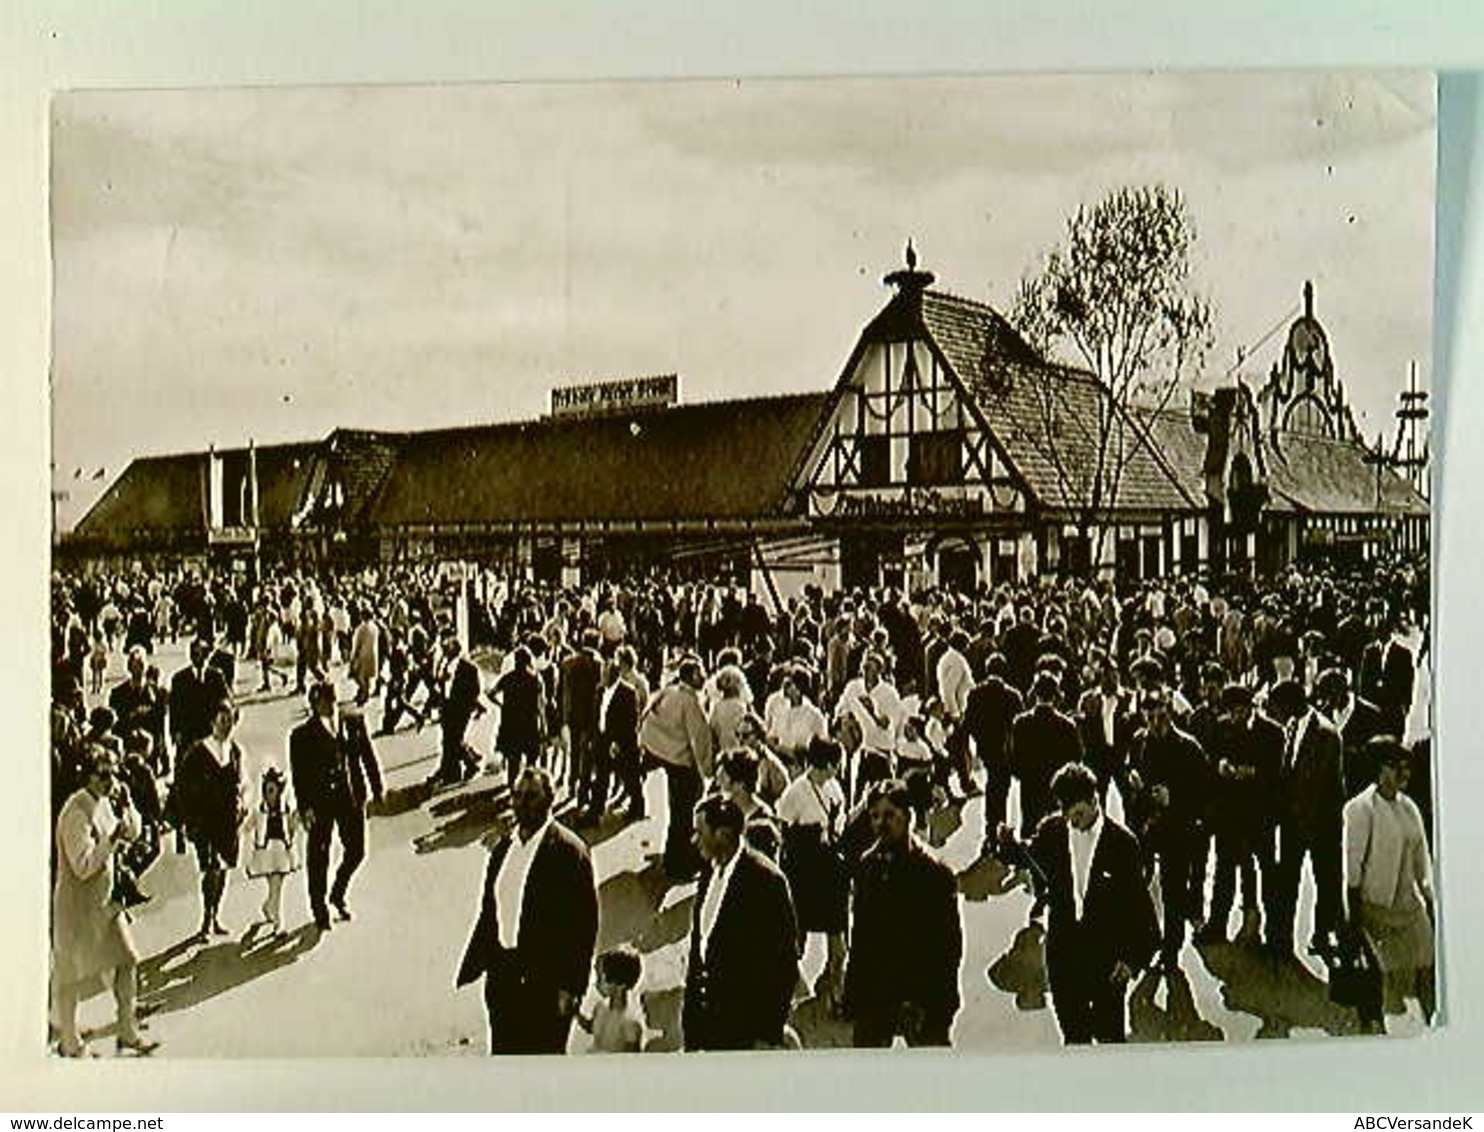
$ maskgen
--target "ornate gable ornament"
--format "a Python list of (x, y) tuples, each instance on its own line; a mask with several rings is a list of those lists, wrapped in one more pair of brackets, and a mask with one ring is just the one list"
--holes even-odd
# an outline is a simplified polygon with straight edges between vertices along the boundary
[(1291, 324), (1280, 361), (1275, 363), (1259, 396), (1268, 435), (1278, 446), (1280, 435), (1286, 433), (1353, 441), (1357, 435), (1342, 383), (1337, 379), (1327, 334), (1314, 314), (1314, 291), (1312, 282), (1305, 282), (1303, 313)]

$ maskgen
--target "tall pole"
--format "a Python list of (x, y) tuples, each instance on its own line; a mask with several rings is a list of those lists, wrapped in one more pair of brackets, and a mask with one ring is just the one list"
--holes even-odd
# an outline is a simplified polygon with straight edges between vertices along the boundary
[(260, 577), (259, 488), (258, 473), (256, 456), (255, 441), (249, 438), (249, 470), (250, 518), (252, 533), (253, 559), (253, 579), (256, 586)]

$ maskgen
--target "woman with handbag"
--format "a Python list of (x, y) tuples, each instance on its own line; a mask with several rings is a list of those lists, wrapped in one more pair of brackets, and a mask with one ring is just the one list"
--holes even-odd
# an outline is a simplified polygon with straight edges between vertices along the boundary
[(121, 784), (118, 754), (104, 745), (93, 745), (86, 753), (86, 778), (82, 786), (66, 800), (58, 817), (55, 832), (58, 862), (53, 898), (53, 953), (52, 978), (59, 1052), (66, 1057), (91, 1056), (77, 1026), (77, 1006), (83, 987), (98, 976), (109, 977), (117, 1006), (117, 1048), (140, 1054), (150, 1054), (160, 1044), (144, 1037), (137, 1011), (139, 953), (129, 928), (129, 916), (116, 895), (116, 858), (140, 835), (140, 821)]
[(1343, 810), (1345, 871), (1349, 913), (1347, 937), (1353, 949), (1363, 948), (1375, 960), (1384, 993), (1365, 996), (1357, 1004), (1365, 1032), (1384, 1033), (1383, 1011), (1400, 1012), (1403, 997), (1417, 997), (1424, 1021), (1430, 1025), (1436, 1008), (1434, 932), (1434, 896), (1431, 863), (1423, 821), (1415, 803), (1403, 792), (1410, 773), (1410, 754), (1393, 736), (1379, 736), (1367, 743), (1369, 760), (1376, 769), (1376, 782), (1347, 802)]

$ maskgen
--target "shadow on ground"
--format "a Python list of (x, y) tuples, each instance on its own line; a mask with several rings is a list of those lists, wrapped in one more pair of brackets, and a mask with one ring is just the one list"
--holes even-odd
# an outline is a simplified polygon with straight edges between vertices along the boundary
[(1200, 948), (1206, 967), (1222, 985), (1222, 999), (1228, 1009), (1252, 1015), (1261, 1021), (1258, 1038), (1287, 1038), (1296, 1029), (1319, 1029), (1333, 1036), (1347, 1036), (1360, 1032), (1355, 1013), (1330, 1001), (1327, 984), (1291, 955), (1278, 958), (1242, 946), (1214, 944)]
[[(1222, 1029), (1206, 1020), (1199, 1014), (1189, 979), (1182, 970), (1163, 978), (1147, 974), (1135, 987), (1129, 999), (1129, 1025), (1130, 1039), (1137, 1042), (1220, 1041), (1225, 1037)], [(1162, 980), (1167, 988), (1165, 1007), (1156, 1006), (1156, 996)]]
[(429, 808), (430, 815), (441, 824), (429, 833), (414, 838), (413, 845), (418, 855), (467, 846), (481, 839), (490, 844), (509, 828), (509, 791), (503, 784), (449, 795), (433, 802)]
[(987, 970), (988, 981), (996, 988), (1014, 996), (1017, 1009), (1021, 1011), (1044, 1010), (1047, 1005), (1048, 982), (1044, 953), (1044, 930), (1039, 923), (1033, 922), (1020, 929), (1014, 937), (1008, 950), (992, 963)]
[(645, 993), (642, 998), (650, 1031), (650, 1035), (644, 1045), (644, 1052), (677, 1052), (683, 1047), (680, 1021), (683, 1002), (683, 990), (679, 987)]
[(184, 941), (140, 963), (140, 1013), (147, 1015), (183, 1011), (289, 965), (316, 947), (320, 933), (310, 924), (275, 938), (256, 925), (240, 938), (194, 950), (190, 941)]
[(983, 856), (957, 875), (958, 888), (963, 897), (972, 902), (983, 902), (994, 896), (1000, 896), (1022, 887), (1022, 879), (1017, 870), (990, 856)]
[(600, 921), (598, 951), (623, 943), (630, 943), (644, 955), (656, 952), (685, 938), (690, 929), (693, 895), (684, 896), (660, 911), (671, 885), (660, 862), (654, 861), (637, 873), (630, 871), (615, 874), (603, 882), (599, 890)]
[(965, 801), (953, 801), (936, 809), (928, 815), (927, 841), (932, 847), (941, 849), (963, 825), (962, 817)]

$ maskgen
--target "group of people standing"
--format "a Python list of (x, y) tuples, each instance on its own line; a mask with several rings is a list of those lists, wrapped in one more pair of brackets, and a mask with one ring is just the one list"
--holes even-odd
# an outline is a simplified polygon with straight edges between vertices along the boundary
[[(105, 717), (82, 722), (77, 659), (90, 639), (70, 591), (58, 605), (53, 754), (60, 794), (58, 908), (101, 869), (126, 873), (126, 855), (98, 848), (139, 843), (123, 816), (178, 830), (194, 845), (202, 876), (202, 942), (221, 932), (220, 896), (246, 826), (255, 875), (268, 876), (264, 921), (280, 931), (282, 876), (306, 863), (316, 930), (350, 918), (346, 889), (365, 851), (365, 806), (383, 792), (367, 711), (381, 697), (381, 735), (439, 714), (437, 789), (457, 785), (484, 767), (507, 781), (516, 826), (492, 855), (459, 981), (484, 978), (493, 1051), (557, 1051), (574, 1020), (630, 1048), (641, 959), (627, 952), (596, 957), (607, 1007), (582, 1017), (600, 911), (588, 851), (552, 814), (565, 795), (574, 827), (646, 817), (645, 777), (657, 768), (665, 778), (666, 836), (660, 864), (672, 884), (696, 882), (682, 1019), (687, 1049), (786, 1045), (805, 939), (823, 935), (827, 962), (813, 993), (827, 1013), (851, 1021), (856, 1045), (947, 1044), (960, 1003), (961, 921), (955, 877), (922, 841), (932, 811), (984, 795), (983, 853), (1023, 870), (1047, 925), (1046, 957), (1054, 1007), (1067, 1042), (1122, 1039), (1124, 988), (1145, 968), (1176, 978), (1189, 929), (1202, 946), (1228, 943), (1238, 882), (1242, 901), (1236, 942), (1291, 956), (1302, 862), (1310, 860), (1318, 894), (1310, 950), (1332, 964), (1363, 952), (1394, 993), (1413, 990), (1431, 1016), (1430, 756), (1416, 695), (1426, 648), (1426, 572), (1404, 561), (1354, 574), (1295, 570), (1260, 587), (1239, 581), (1218, 593), (1196, 578), (1129, 589), (1074, 581), (978, 594), (807, 591), (772, 610), (730, 587), (651, 580), (572, 591), (510, 583), (473, 605), (468, 619), (491, 646), (497, 671), (487, 678), (445, 615), (432, 578), (268, 578), (250, 594), (243, 656), (259, 659), (270, 691), (289, 626), (311, 716), (290, 736), (290, 777), (274, 768), (248, 806), (231, 692), (234, 650), (214, 621), (166, 693), (138, 642)], [(129, 957), (114, 876), (96, 922), (117, 925), (81, 967)], [(357, 705), (343, 710), (323, 674), (333, 651), (346, 663)], [(470, 745), (469, 724), (489, 710), (499, 715), (487, 755)], [(197, 617), (224, 604), (189, 596), (215, 587), (197, 582), (181, 593)], [(1360, 1004), (1366, 1029), (1382, 1028), (1380, 993)], [(166, 798), (118, 786), (170, 778)], [(119, 986), (121, 1044), (144, 1037), (123, 1024), (127, 986)], [(344, 852), (333, 882), (327, 865), (334, 836)]]
[[(627, 684), (620, 726), (602, 725), (590, 762), (574, 757), (571, 787), (589, 821), (607, 799), (607, 776), (583, 779), (581, 767), (611, 764), (629, 777), (657, 767), (666, 779), (665, 873), (677, 884), (699, 878), (687, 987), (687, 1033), (706, 1044), (713, 924), (706, 896), (753, 858), (776, 864), (788, 892), (787, 936), (826, 935), (829, 959), (815, 993), (834, 1014), (852, 1016), (859, 1045), (893, 1040), (946, 1041), (958, 1003), (959, 912), (952, 878), (935, 888), (928, 868), (877, 917), (872, 887), (894, 801), (909, 845), (932, 861), (916, 835), (931, 809), (985, 793), (984, 853), (1023, 869), (1034, 895), (1033, 918), (1048, 919), (1047, 962), (1054, 1005), (1067, 1042), (1122, 1040), (1126, 986), (1141, 973), (1180, 979), (1184, 944), (1230, 945), (1238, 883), (1242, 900), (1235, 940), (1280, 962), (1294, 960), (1301, 871), (1308, 860), (1318, 893), (1307, 950), (1330, 967), (1368, 962), (1379, 987), (1357, 1004), (1365, 1030), (1383, 1029), (1381, 1002), (1414, 993), (1427, 1020), (1434, 1011), (1430, 850), (1430, 757), (1425, 713), (1426, 573), (1412, 563), (1396, 561), (1352, 573), (1294, 570), (1260, 587), (1239, 583), (1218, 595), (1199, 579), (1147, 584), (1127, 593), (1081, 583), (1003, 591), (976, 601), (945, 595), (807, 593), (776, 616), (745, 603), (730, 635), (705, 623), (670, 640), (657, 692), (642, 696), (646, 675), (608, 661), (625, 637), (604, 640), (563, 597), (538, 613), (582, 642), (554, 666), (562, 718), (569, 719), (574, 688), (603, 719), (616, 698), (566, 675), (580, 664), (600, 674), (597, 689)], [(754, 982), (746, 1000), (771, 1003), (766, 1041), (776, 1041), (789, 998), (759, 993)], [(590, 609), (636, 607), (655, 596), (599, 590)], [(627, 815), (642, 815), (642, 790), (626, 785)], [(1011, 792), (1018, 792), (1019, 832), (1009, 826)], [(912, 903), (932, 890), (940, 915)], [(751, 958), (783, 952), (759, 945)]]

